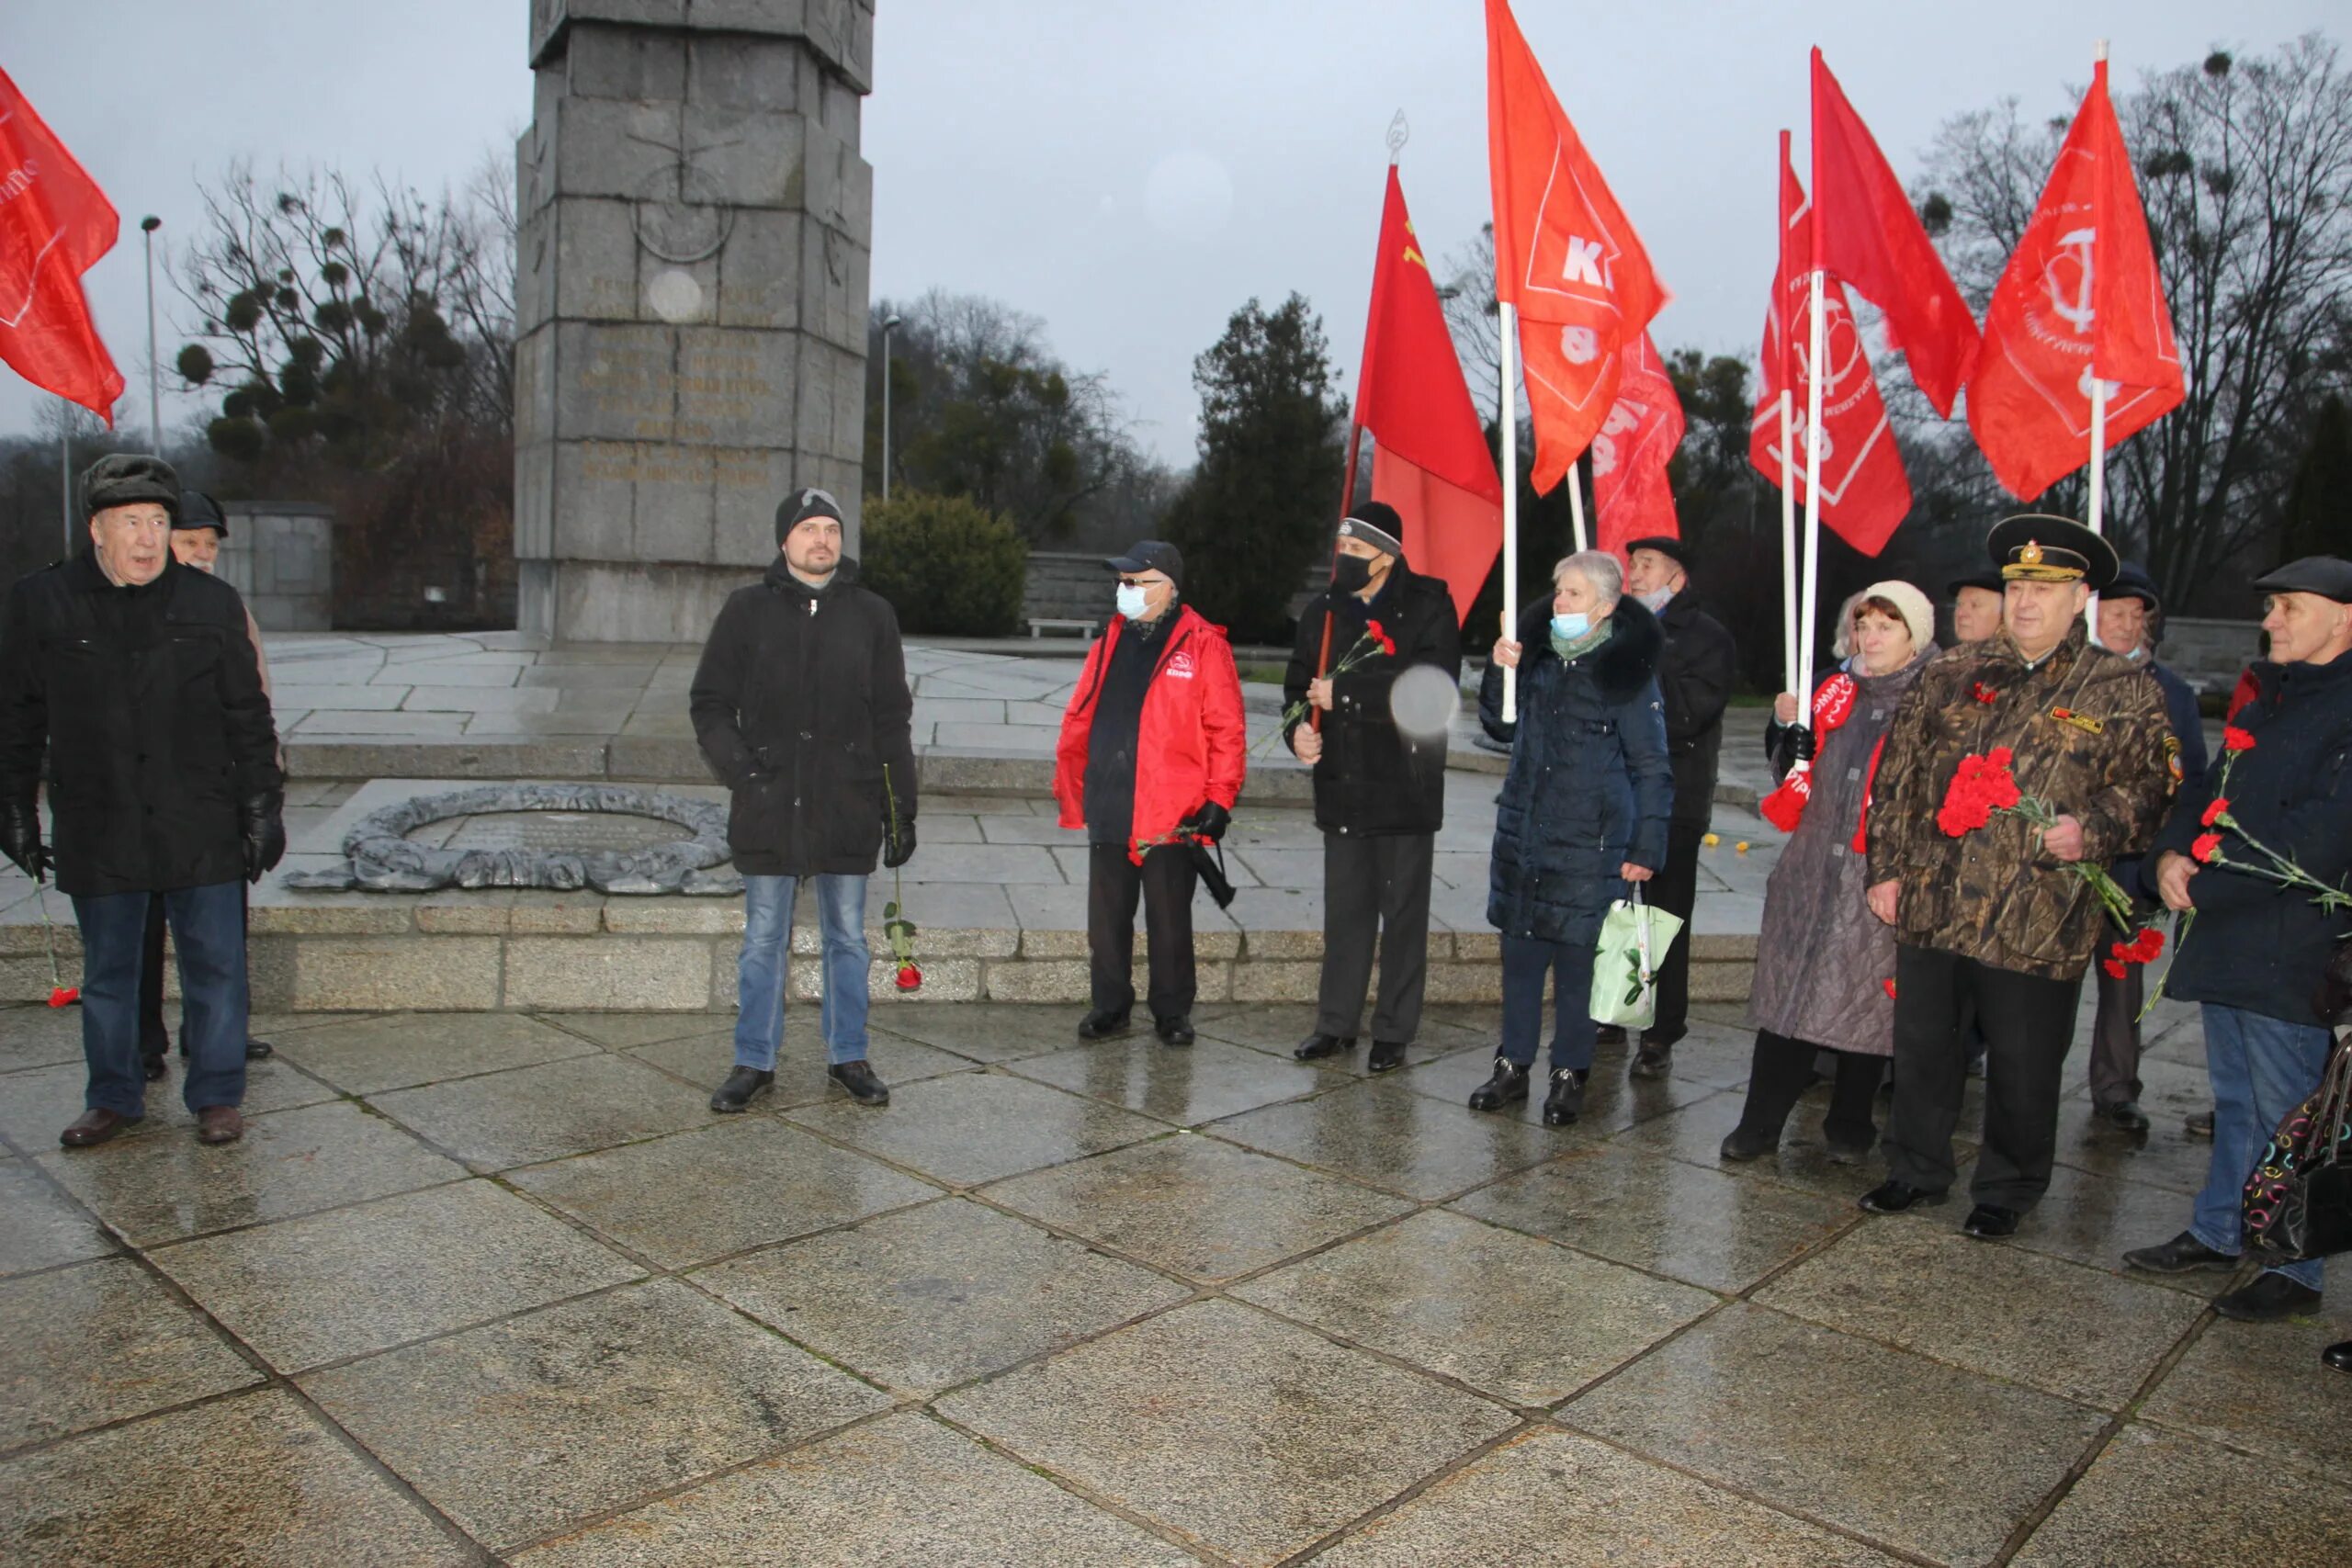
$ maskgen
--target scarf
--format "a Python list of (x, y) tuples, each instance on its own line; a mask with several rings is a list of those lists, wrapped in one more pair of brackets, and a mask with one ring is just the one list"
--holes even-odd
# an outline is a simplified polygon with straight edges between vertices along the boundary
[(1547, 639), (1554, 652), (1565, 662), (1571, 662), (1600, 646), (1611, 635), (1611, 624), (1604, 619), (1588, 630), (1584, 636), (1574, 639), (1563, 639), (1555, 634), (1547, 634)]
[[(1758, 802), (1758, 813), (1784, 832), (1794, 832), (1812, 797), (1811, 761), (1799, 759), (1779, 786)], [(1842, 671), (1823, 682), (1815, 693), (1812, 705), (1812, 727), (1817, 753), (1820, 744), (1852, 715), (1860, 689), (1852, 675)]]

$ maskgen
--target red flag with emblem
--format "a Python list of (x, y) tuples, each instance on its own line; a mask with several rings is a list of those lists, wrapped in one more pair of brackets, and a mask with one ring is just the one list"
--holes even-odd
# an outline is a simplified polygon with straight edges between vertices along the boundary
[[(1909, 511), (1913, 498), (1880, 390), (1841, 283), (1832, 276), (1825, 288), (1825, 372), (1820, 514), (1823, 523), (1860, 551), (1875, 557)], [(1760, 393), (1751, 423), (1751, 464), (1775, 486), (1782, 480), (1779, 399), (1784, 387), (1792, 395), (1793, 411), (1790, 479), (1801, 502), (1804, 486), (1805, 359), (1810, 342), (1810, 290), (1807, 274), (1810, 213), (1802, 188), (1784, 157), (1781, 185), (1781, 238), (1780, 262), (1766, 321), (1760, 370)]]
[(4, 72), (0, 72), (0, 358), (33, 384), (89, 408), (111, 425), (112, 407), (125, 386), (95, 327), (81, 283), (82, 275), (116, 243), (118, 214), (99, 188), (51, 131)]
[(1366, 334), (1358, 381), (1355, 421), (1375, 442), (1372, 494), (1397, 510), (1403, 524), (1402, 544), (1413, 570), (1446, 581), (1460, 621), (1465, 618), (1501, 547), (1502, 493), (1493, 457), (1461, 367), (1426, 259), (1412, 229), (1396, 167), (1389, 169)]
[(1812, 253), (1807, 265), (1838, 276), (1881, 310), (1889, 344), (1904, 352), (1914, 379), (1943, 417), (1948, 418), (1978, 352), (1979, 335), (1974, 320), (1892, 169), (1816, 48), (1812, 51)]
[(2100, 60), (2035, 210), (1993, 294), (1984, 325), (1984, 348), (1969, 385), (1967, 422), (2004, 488), (2028, 502), (2089, 460), (2092, 368), (2108, 382), (2104, 438), (2110, 448), (2178, 405), (2185, 394), (2183, 371), (2135, 178), (2108, 92), (2107, 63)]
[(1685, 433), (1685, 419), (1679, 397), (1647, 332), (1626, 344), (1616, 399), (1589, 446), (1600, 548), (1623, 555), (1626, 541), (1645, 536), (1679, 537), (1679, 523), (1668, 479), (1668, 464)]
[(1520, 343), (1537, 446), (1530, 477), (1538, 493), (1554, 487), (1589, 446), (1616, 398), (1623, 349), (1645, 330), (1667, 299), (1638, 237), (1584, 147), (1524, 40), (1506, 0), (1487, 0), (1489, 156), (1495, 233), (1498, 300), (1514, 306), (1521, 319)]

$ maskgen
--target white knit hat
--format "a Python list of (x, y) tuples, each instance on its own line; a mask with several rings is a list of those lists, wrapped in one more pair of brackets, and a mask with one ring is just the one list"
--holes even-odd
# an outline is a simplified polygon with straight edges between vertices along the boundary
[(1874, 597), (1897, 606), (1911, 637), (1915, 655), (1927, 649), (1935, 636), (1934, 608), (1926, 594), (1909, 582), (1899, 580), (1886, 580), (1870, 584), (1842, 605), (1832, 650), (1841, 660), (1854, 652), (1851, 626), (1855, 607)]

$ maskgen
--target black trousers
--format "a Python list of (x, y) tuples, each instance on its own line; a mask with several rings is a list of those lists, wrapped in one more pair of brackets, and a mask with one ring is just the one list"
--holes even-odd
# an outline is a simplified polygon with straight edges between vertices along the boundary
[(2102, 1110), (2138, 1100), (2143, 1089), (2138, 1072), (2143, 1049), (2138, 1019), (2143, 1003), (2143, 966), (2131, 964), (2120, 980), (2095, 966), (2096, 1008), (2089, 1055), (2088, 1081), (2095, 1106)]
[(1127, 1012), (1135, 999), (1132, 975), (1135, 917), (1139, 894), (1143, 904), (1148, 942), (1148, 1003), (1155, 1021), (1183, 1018), (1192, 1011), (1197, 991), (1191, 909), (1198, 874), (1182, 846), (1156, 845), (1146, 851), (1140, 867), (1129, 860), (1124, 845), (1090, 845), (1089, 936), (1092, 1008), (1096, 1012)]
[(1872, 1115), (1876, 1089), (1884, 1076), (1886, 1057), (1827, 1048), (1760, 1029), (1756, 1037), (1747, 1098), (1739, 1126), (1741, 1132), (1778, 1139), (1793, 1107), (1812, 1083), (1816, 1056), (1825, 1048), (1835, 1061), (1831, 1105), (1823, 1126), (1826, 1139), (1846, 1147), (1868, 1147), (1875, 1142), (1877, 1131)]
[(1424, 999), (1434, 834), (1362, 836), (1325, 832), (1324, 954), (1319, 986), (1317, 1032), (1342, 1039), (1357, 1038), (1377, 946), (1380, 982), (1372, 1021), (1374, 1040), (1409, 1043), (1417, 1032)]
[(1689, 928), (1696, 902), (1699, 857), (1706, 825), (1676, 821), (1669, 825), (1666, 863), (1643, 888), (1645, 901), (1682, 919), (1683, 929), (1668, 950), (1657, 975), (1655, 1019), (1651, 1027), (1641, 1032), (1644, 1044), (1670, 1045), (1687, 1034), (1690, 964), (1693, 936)]
[(1966, 1082), (1959, 1026), (1962, 1003), (1972, 999), (1986, 1047), (1985, 1106), (1983, 1138), (1972, 1188), (1974, 1201), (2022, 1212), (2031, 1208), (2050, 1184), (2064, 1058), (2072, 1040), (2081, 980), (2055, 980), (1994, 967), (1949, 953), (1898, 943), (1894, 1033), (1895, 1085), (1889, 1127), (1883, 1145), (1890, 1176), (1927, 1191), (1943, 1191), (1957, 1179), (1951, 1141)]

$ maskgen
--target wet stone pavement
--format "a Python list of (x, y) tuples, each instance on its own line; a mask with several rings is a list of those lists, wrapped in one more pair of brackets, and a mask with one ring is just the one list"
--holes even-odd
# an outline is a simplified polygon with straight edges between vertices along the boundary
[(1204, 1007), (1190, 1052), (1142, 1038), (1078, 1046), (1072, 1010), (969, 1004), (891, 1009), (871, 1053), (897, 1093), (878, 1112), (826, 1091), (797, 1009), (776, 1094), (742, 1117), (707, 1111), (731, 1021), (719, 1014), (301, 1015), (257, 1021), (279, 1055), (253, 1071), (244, 1142), (203, 1149), (167, 1083), (135, 1133), (88, 1152), (55, 1146), (82, 1085), (76, 1016), (19, 1006), (0, 1019), (0, 1560), (12, 1564), (915, 1564), (2173, 1563), (2352, 1560), (2352, 1381), (2320, 1369), (2319, 1348), (2352, 1333), (2352, 1283), (2324, 1316), (2267, 1326), (2218, 1322), (2203, 1304), (2217, 1278), (2162, 1281), (2123, 1273), (2117, 1255), (2179, 1229), (2204, 1156), (2179, 1128), (2204, 1096), (2194, 1016), (2169, 1007), (2152, 1020), (2146, 1142), (2093, 1124), (2075, 1063), (2053, 1196), (2007, 1247), (1959, 1237), (1960, 1208), (1870, 1219), (1851, 1203), (1873, 1174), (1827, 1163), (1809, 1099), (1778, 1158), (1725, 1168), (1713, 1148), (1736, 1114), (1747, 1046), (1734, 1008), (1708, 1008), (1665, 1082), (1629, 1084), (1622, 1055), (1604, 1055), (1584, 1121), (1566, 1131), (1464, 1109), (1495, 1037), (1490, 1010), (1434, 1009), (1408, 1069), (1371, 1080), (1357, 1055), (1306, 1067), (1286, 1054), (1310, 1021), (1298, 1006)]

